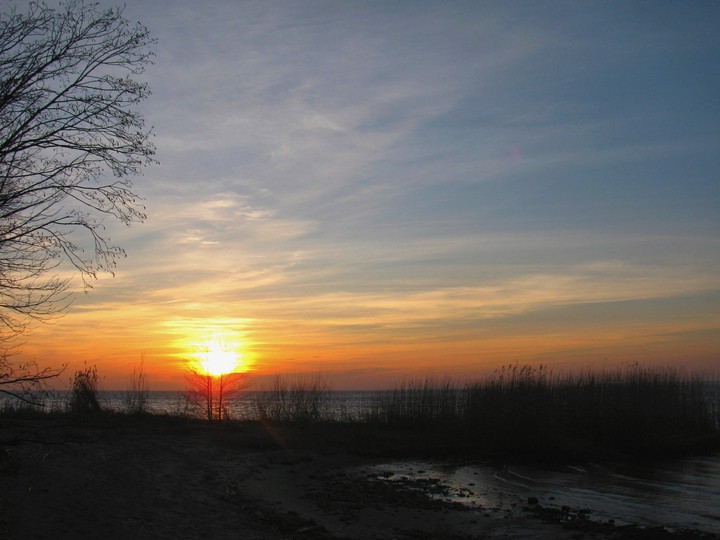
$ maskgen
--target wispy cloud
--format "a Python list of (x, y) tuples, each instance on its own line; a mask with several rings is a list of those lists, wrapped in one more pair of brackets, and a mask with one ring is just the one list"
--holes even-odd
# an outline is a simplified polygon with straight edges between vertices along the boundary
[[(720, 261), (717, 174), (720, 141), (713, 120), (720, 87), (706, 76), (718, 55), (707, 6), (687, 8), (688, 28), (674, 19), (673, 9), (659, 6), (650, 17), (620, 5), (513, 7), (483, 3), (433, 4), (211, 2), (129, 0), (125, 15), (142, 20), (159, 39), (156, 62), (146, 76), (155, 93), (143, 111), (156, 129), (160, 163), (136, 181), (147, 200), (149, 222), (127, 230), (108, 223), (108, 233), (129, 251), (114, 279), (101, 279), (92, 295), (79, 297), (70, 314), (53, 327), (37, 331), (58, 357), (90, 329), (93, 337), (79, 356), (116, 359), (143, 346), (156, 352), (159, 363), (178, 356), (189, 335), (221, 329), (246, 341), (265, 371), (292, 357), (312, 366), (361, 374), (398, 373), (447, 353), (458, 361), (436, 360), (435, 367), (462, 370), (486, 356), (488, 362), (613, 348), (659, 347), (694, 331), (709, 332), (720, 323), (700, 307), (700, 297), (716, 298)], [(608, 312), (624, 321), (622, 330), (608, 323)], [(660, 320), (649, 315), (654, 305), (663, 307)], [(689, 316), (672, 315), (680, 304)], [(630, 304), (646, 306), (627, 315)]]

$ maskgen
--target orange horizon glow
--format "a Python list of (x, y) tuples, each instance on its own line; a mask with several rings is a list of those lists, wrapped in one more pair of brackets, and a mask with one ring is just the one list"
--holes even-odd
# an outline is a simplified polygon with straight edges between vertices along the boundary
[[(482, 332), (420, 335), (416, 332), (400, 332), (383, 340), (370, 331), (359, 334), (337, 334), (327, 320), (326, 327), (309, 325), (306, 321), (292, 325), (268, 325), (215, 317), (204, 327), (201, 320), (161, 322), (146, 318), (142, 328), (115, 310), (111, 319), (103, 320), (95, 313), (92, 321), (78, 312), (72, 312), (52, 326), (39, 327), (31, 340), (23, 348), (23, 355), (43, 366), (67, 365), (66, 374), (71, 374), (85, 363), (97, 365), (101, 379), (101, 389), (124, 390), (133, 367), (145, 356), (144, 367), (150, 390), (183, 390), (188, 367), (193, 364), (201, 372), (214, 376), (231, 372), (248, 373), (251, 390), (260, 388), (276, 374), (322, 373), (327, 375), (333, 388), (340, 390), (367, 390), (388, 388), (409, 378), (429, 375), (464, 380), (483, 376), (506, 364), (543, 364), (559, 370), (610, 367), (636, 361), (644, 365), (684, 365), (690, 370), (712, 370), (716, 363), (717, 348), (711, 323), (703, 333), (696, 321), (687, 325), (659, 322), (646, 325), (596, 325), (585, 327), (577, 321), (563, 329), (553, 328), (532, 332), (510, 320), (487, 321), (494, 327)], [(53, 385), (58, 389), (64, 388), (68, 379), (64, 374)], [(670, 341), (673, 332), (680, 337)]]
[[(206, 281), (194, 288), (176, 287), (129, 302), (115, 287), (125, 290), (125, 277), (121, 272), (115, 279), (102, 279), (90, 295), (81, 296), (65, 316), (48, 325), (37, 325), (20, 348), (17, 360), (32, 361), (45, 368), (66, 365), (66, 375), (86, 364), (98, 366), (103, 390), (126, 390), (130, 374), (142, 357), (151, 390), (184, 390), (189, 362), (200, 363), (200, 371), (218, 373), (232, 369), (248, 374), (250, 388), (259, 389), (279, 373), (324, 373), (337, 390), (370, 390), (388, 388), (410, 377), (430, 375), (464, 380), (487, 375), (505, 364), (542, 364), (559, 369), (605, 368), (635, 361), (647, 366), (684, 366), (689, 370), (716, 370), (718, 354), (717, 330), (720, 319), (714, 307), (719, 295), (708, 295), (706, 301), (692, 295), (662, 298), (662, 291), (643, 290), (638, 299), (627, 301), (628, 291), (608, 287), (602, 292), (594, 290), (591, 302), (582, 299), (586, 296), (535, 284), (516, 292), (453, 290), (431, 294), (400, 293), (390, 290), (387, 295), (354, 293), (322, 295), (244, 298), (236, 301), (218, 292), (211, 295)], [(56, 389), (68, 388), (65, 374), (52, 383)], [(699, 306), (691, 316), (676, 316), (687, 311), (691, 302)]]

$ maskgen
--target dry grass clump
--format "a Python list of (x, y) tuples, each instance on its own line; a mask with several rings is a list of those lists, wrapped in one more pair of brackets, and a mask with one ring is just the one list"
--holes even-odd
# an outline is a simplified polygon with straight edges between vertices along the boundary
[(102, 409), (98, 399), (99, 379), (97, 368), (84, 366), (86, 368), (76, 371), (71, 381), (71, 392), (68, 404), (68, 411), (77, 414), (84, 414), (98, 412)]

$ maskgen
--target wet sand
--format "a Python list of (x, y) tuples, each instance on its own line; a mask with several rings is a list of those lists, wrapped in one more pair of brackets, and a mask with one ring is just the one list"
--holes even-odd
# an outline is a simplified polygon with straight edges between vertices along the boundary
[(428, 496), (442, 487), (434, 483), (409, 480), (388, 482), (376, 465), (388, 460), (381, 449), (374, 456), (365, 433), (330, 434), (321, 427), (272, 429), (257, 423), (214, 425), (180, 419), (153, 418), (143, 419), (109, 417), (88, 422), (71, 422), (49, 418), (0, 419), (0, 538), (13, 539), (101, 538), (110, 539), (226, 539), (441, 539), (530, 538), (554, 540), (589, 538), (715, 538), (719, 537), (690, 531), (672, 533), (661, 528), (620, 527), (584, 519), (578, 508), (563, 512), (543, 509), (526, 500), (518, 500), (510, 513), (490, 508), (472, 508)]

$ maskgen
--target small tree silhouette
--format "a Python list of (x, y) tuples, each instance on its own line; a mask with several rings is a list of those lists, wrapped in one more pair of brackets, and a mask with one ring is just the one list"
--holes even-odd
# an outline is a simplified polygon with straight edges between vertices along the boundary
[(228, 408), (238, 397), (240, 392), (247, 387), (247, 374), (238, 372), (214, 375), (203, 370), (201, 366), (190, 364), (186, 374), (186, 379), (188, 386), (186, 396), (189, 403), (201, 411), (208, 421), (223, 421), (229, 418)]

